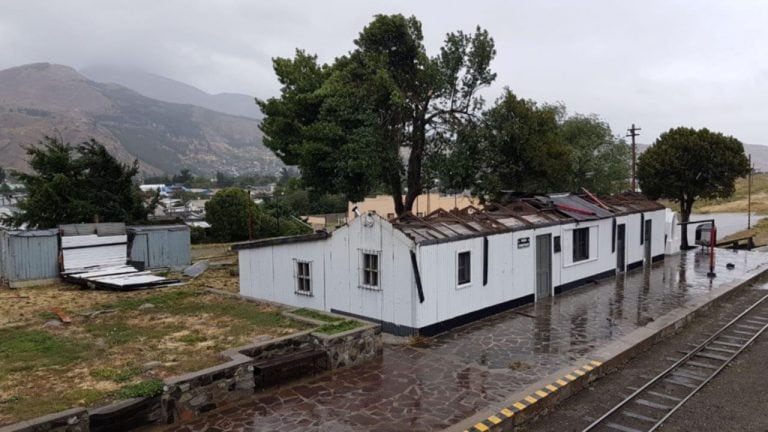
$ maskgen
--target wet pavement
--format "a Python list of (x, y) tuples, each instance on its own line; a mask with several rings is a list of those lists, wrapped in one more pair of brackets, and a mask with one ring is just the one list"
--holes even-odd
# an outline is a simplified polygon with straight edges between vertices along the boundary
[[(507, 398), (538, 380), (579, 359), (588, 358), (591, 352), (698, 297), (707, 296), (711, 288), (743, 278), (745, 272), (768, 267), (768, 254), (750, 252), (718, 250), (715, 280), (706, 278), (709, 257), (697, 251), (670, 257), (650, 268), (641, 269), (580, 288), (538, 303), (499, 314), (433, 338), (429, 348), (417, 348), (405, 345), (387, 345), (381, 358), (361, 366), (339, 370), (249, 397), (233, 406), (211, 413), (190, 423), (168, 427), (163, 430), (176, 432), (253, 431), (366, 431), (441, 430)], [(736, 267), (730, 271), (724, 267), (732, 262)]]

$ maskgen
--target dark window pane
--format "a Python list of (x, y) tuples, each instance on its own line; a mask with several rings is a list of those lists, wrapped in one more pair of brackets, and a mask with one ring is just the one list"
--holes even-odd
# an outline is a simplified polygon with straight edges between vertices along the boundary
[(470, 252), (461, 252), (458, 256), (458, 284), (460, 285), (469, 283), (471, 279), (470, 278), (471, 273), (470, 264)]
[(586, 260), (589, 258), (589, 228), (581, 228), (573, 231), (573, 260), (574, 262)]

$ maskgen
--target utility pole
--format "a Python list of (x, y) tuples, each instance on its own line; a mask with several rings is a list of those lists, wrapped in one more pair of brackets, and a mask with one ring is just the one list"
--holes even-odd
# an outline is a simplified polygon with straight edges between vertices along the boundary
[(642, 129), (634, 125), (636, 124), (632, 124), (628, 131), (627, 137), (631, 137), (632, 158), (631, 167), (631, 173), (632, 177), (631, 182), (631, 187), (633, 192), (637, 191), (636, 184), (636, 143), (635, 138), (639, 135), (638, 131)]
[(748, 158), (749, 162), (748, 185), (748, 229), (751, 229), (751, 198), (752, 176), (752, 170), (751, 153)]

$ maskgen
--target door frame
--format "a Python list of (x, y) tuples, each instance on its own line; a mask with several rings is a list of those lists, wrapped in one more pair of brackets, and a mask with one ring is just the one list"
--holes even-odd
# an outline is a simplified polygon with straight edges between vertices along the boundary
[(552, 278), (553, 272), (552, 233), (545, 234), (540, 234), (535, 236), (534, 265), (534, 301), (538, 301), (540, 299), (539, 292), (539, 238), (546, 238), (547, 247), (546, 248), (549, 265), (548, 274), (549, 272), (549, 292), (547, 296), (542, 298), (548, 298), (554, 296), (554, 286)]
[(648, 265), (650, 265), (653, 259), (652, 250), (652, 241), (653, 235), (652, 230), (653, 228), (652, 219), (647, 219), (643, 222), (645, 223), (644, 230), (644, 249), (643, 256), (644, 262)]
[[(626, 223), (622, 223), (617, 225), (616, 236), (616, 253), (617, 251), (616, 268), (617, 272), (621, 273), (626, 272), (627, 263), (626, 248)], [(623, 262), (619, 266), (619, 257), (621, 257)]]

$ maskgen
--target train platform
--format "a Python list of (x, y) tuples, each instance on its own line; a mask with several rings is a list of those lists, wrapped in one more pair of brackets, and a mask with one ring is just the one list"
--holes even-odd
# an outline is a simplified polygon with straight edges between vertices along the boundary
[(694, 315), (703, 313), (711, 305), (760, 277), (768, 268), (768, 253), (716, 250), (716, 278), (707, 278), (709, 256), (699, 250), (692, 250), (647, 267), (623, 274), (526, 306), (498, 314), (432, 338), (427, 347), (416, 347), (405, 344), (388, 344), (381, 358), (363, 365), (320, 375), (251, 396), (227, 408), (209, 413), (189, 423), (169, 426), (161, 430), (180, 432), (201, 431), (388, 431), (421, 430), (430, 431), (501, 430), (532, 417), (542, 409), (546, 409), (606, 371), (617, 366), (663, 337), (677, 330)]

